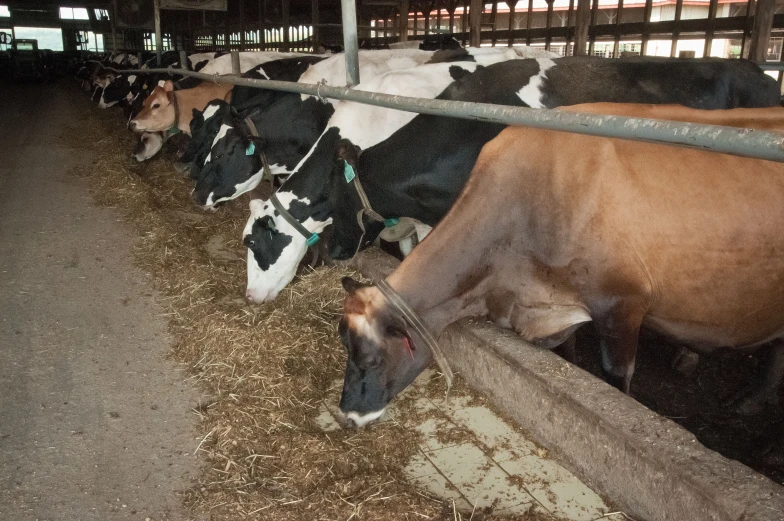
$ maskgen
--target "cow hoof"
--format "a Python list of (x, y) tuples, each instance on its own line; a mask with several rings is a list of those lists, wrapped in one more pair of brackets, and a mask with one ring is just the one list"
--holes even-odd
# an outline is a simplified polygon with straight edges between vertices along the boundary
[(784, 446), (781, 446), (783, 440), (779, 440), (774, 447), (772, 447), (762, 458), (762, 464), (768, 467), (784, 468)]
[(692, 375), (696, 369), (699, 362), (699, 355), (685, 348), (680, 348), (679, 352), (674, 356), (672, 363), (672, 368), (685, 377)]
[(765, 410), (770, 405), (775, 405), (779, 402), (775, 394), (760, 392), (749, 393), (745, 390), (739, 393), (728, 401), (727, 405), (733, 413), (742, 416), (753, 416), (758, 414)]

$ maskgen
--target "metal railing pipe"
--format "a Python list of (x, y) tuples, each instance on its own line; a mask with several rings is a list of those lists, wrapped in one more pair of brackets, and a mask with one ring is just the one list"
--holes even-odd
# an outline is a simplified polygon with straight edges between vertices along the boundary
[(325, 85), (213, 75), (170, 68), (148, 69), (147, 72), (158, 72), (184, 75), (210, 81), (356, 102), (411, 112), (509, 125), (525, 126), (597, 136), (684, 146), (741, 156), (784, 162), (784, 134), (731, 127), (618, 116), (574, 113), (553, 110), (448, 100), (414, 98)]

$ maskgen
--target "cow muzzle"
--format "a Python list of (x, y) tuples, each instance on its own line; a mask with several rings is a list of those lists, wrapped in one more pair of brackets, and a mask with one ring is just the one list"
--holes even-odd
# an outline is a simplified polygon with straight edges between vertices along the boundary
[(383, 416), (386, 408), (382, 408), (381, 410), (368, 413), (360, 413), (352, 411), (348, 412), (341, 411), (341, 417), (340, 422), (343, 427), (352, 429), (361, 428), (376, 421)]

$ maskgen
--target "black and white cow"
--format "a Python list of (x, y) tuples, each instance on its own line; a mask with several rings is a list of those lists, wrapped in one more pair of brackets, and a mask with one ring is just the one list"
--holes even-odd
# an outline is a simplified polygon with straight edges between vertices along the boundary
[(131, 156), (139, 162), (143, 162), (149, 159), (158, 153), (164, 145), (165, 139), (165, 132), (143, 132), (139, 133), (135, 133), (137, 140)]
[[(219, 57), (228, 54), (226, 51), (219, 51), (217, 52), (191, 52), (187, 53), (188, 62), (187, 66), (189, 70), (200, 71), (209, 63)], [(180, 67), (179, 51), (167, 51), (162, 54), (160, 65), (158, 62), (157, 55), (147, 60), (142, 64), (141, 69), (149, 69), (171, 67)]]
[[(215, 102), (209, 104), (202, 112), (194, 111), (191, 123), (191, 140), (175, 167), (180, 173), (188, 173), (193, 179), (198, 180), (204, 162), (222, 125), (232, 112), (241, 112), (252, 109), (262, 110), (286, 96), (291, 97), (295, 95), (275, 91), (237, 86), (232, 91), (231, 105)], [(326, 58), (322, 56), (304, 56), (271, 61), (257, 66), (242, 75), (244, 78), (295, 81), (312, 65)]]
[(133, 117), (141, 110), (143, 100), (150, 94), (155, 87), (161, 85), (167, 80), (174, 80), (175, 90), (192, 88), (202, 82), (198, 79), (187, 77), (175, 77), (167, 73), (158, 73), (140, 72), (136, 74), (118, 74), (104, 89), (99, 104), (99, 108), (106, 108), (117, 105), (127, 109), (125, 115)]
[[(446, 213), (462, 188), (483, 145), (505, 128), (501, 125), (419, 114), (400, 125), (401, 119), (385, 117), (379, 108), (341, 104), (318, 142), (277, 192), (284, 207), (311, 232), (319, 233), (331, 222), (334, 227), (332, 257), (344, 258), (374, 239), (384, 224), (367, 223), (364, 235), (357, 222), (357, 212), (361, 207), (354, 185), (345, 181), (351, 172), (359, 177), (374, 210), (388, 218), (411, 217), (432, 226)], [(544, 108), (603, 101), (651, 103), (676, 103), (702, 109), (775, 106), (779, 100), (778, 86), (753, 63), (739, 60), (696, 60), (639, 58), (612, 60), (576, 57), (570, 58), (509, 61), (482, 68), (457, 80), (437, 98)], [(244, 232), (248, 255), (248, 284), (246, 296), (252, 302), (271, 301), (291, 280), (307, 248), (306, 241), (269, 203), (258, 200), (251, 201), (251, 215)], [(383, 138), (368, 139), (383, 133)], [(376, 110), (376, 117), (367, 117)]]
[[(239, 53), (240, 63), (240, 72), (243, 73), (247, 72), (259, 65), (269, 62), (289, 58), (295, 58), (310, 55), (304, 55), (301, 53), (283, 53), (275, 51), (244, 51)], [(216, 56), (200, 68), (197, 71), (207, 74), (232, 74), (231, 55), (223, 53)]]
[[(259, 94), (265, 101), (277, 94), (278, 102), (265, 108), (259, 107), (251, 116), (261, 138), (254, 140), (253, 149), (265, 153), (274, 174), (288, 175), (305, 155), (323, 130), (333, 111), (333, 106), (312, 96), (302, 96), (269, 91)], [(213, 140), (212, 149), (198, 175), (194, 198), (197, 204), (208, 207), (237, 197), (254, 188), (262, 178), (259, 154), (246, 154), (250, 142), (243, 114), (236, 115), (225, 113), (220, 138)], [(375, 90), (377, 84), (372, 80), (383, 70), (404, 70), (402, 66), (407, 63), (416, 63), (426, 58), (430, 61), (450, 62), (457, 61), (473, 63), (471, 70), (479, 63), (488, 64), (517, 58), (521, 55), (515, 50), (503, 48), (499, 49), (477, 49), (431, 53), (423, 51), (376, 51), (360, 54), (360, 76), (364, 82), (355, 88), (362, 90)], [(325, 73), (329, 79), (346, 70), (341, 55), (314, 64), (298, 80), (306, 83)], [(449, 82), (437, 80), (423, 91), (423, 97), (434, 97), (452, 80), (446, 67), (434, 69)], [(404, 88), (398, 93), (411, 96), (413, 92), (405, 88), (406, 76), (400, 74), (399, 79)], [(420, 71), (414, 74), (418, 79), (428, 74)], [(540, 54), (553, 55), (546, 51), (535, 51)], [(335, 67), (330, 71), (326, 70), (331, 63)]]

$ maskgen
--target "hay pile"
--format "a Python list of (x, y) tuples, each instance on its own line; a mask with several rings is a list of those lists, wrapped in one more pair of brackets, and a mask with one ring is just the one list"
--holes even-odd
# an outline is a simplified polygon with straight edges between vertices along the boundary
[[(130, 158), (133, 137), (123, 127), (122, 118), (112, 110), (100, 111), (83, 98), (85, 119), (67, 134), (70, 146), (90, 149), (95, 161), (74, 173), (88, 180), (98, 203), (119, 209), (142, 236), (135, 246), (135, 262), (153, 276), (175, 340), (171, 357), (187, 366), (191, 378), (209, 398), (198, 408), (201, 443), (197, 447), (204, 460), (201, 482), (185, 493), (185, 502), (192, 511), (215, 520), (257, 519), (274, 520), (460, 520), (450, 505), (428, 496), (405, 482), (402, 469), (418, 445), (417, 434), (392, 423), (354, 431), (322, 432), (314, 423), (318, 400), (338, 401), (340, 389), (333, 383), (342, 377), (346, 354), (335, 333), (343, 296), (339, 277), (350, 274), (346, 268), (324, 268), (305, 274), (272, 304), (250, 307), (243, 300), (245, 280), (245, 250), (240, 239), (247, 216), (247, 199), (236, 200), (214, 214), (202, 212), (190, 201), (191, 182), (175, 172), (166, 153), (140, 166)], [(208, 243), (221, 249), (220, 255), (206, 251)], [(474, 520), (488, 518), (475, 512)]]

